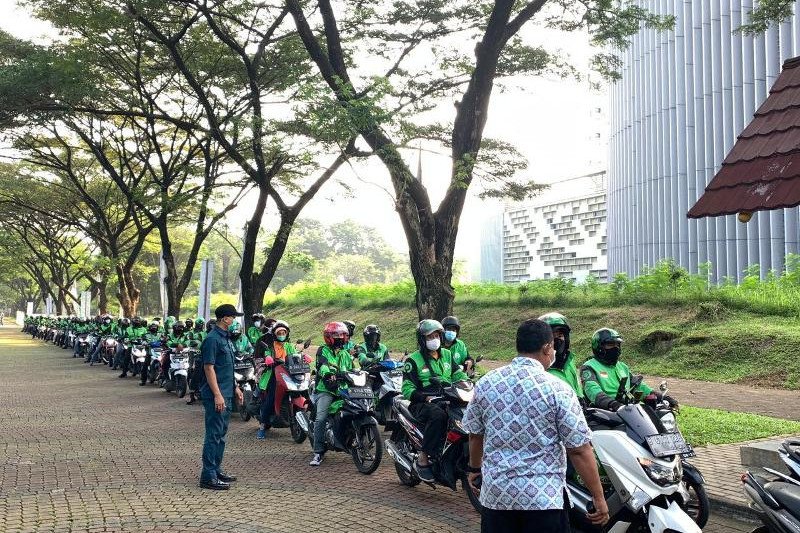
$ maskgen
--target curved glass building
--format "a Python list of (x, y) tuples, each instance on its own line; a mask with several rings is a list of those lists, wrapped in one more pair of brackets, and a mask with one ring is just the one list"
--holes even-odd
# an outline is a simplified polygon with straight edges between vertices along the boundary
[(639, 2), (656, 13), (676, 15), (675, 30), (665, 33), (646, 28), (633, 38), (631, 47), (623, 53), (622, 79), (611, 87), (608, 187), (608, 276), (623, 272), (633, 275), (663, 259), (671, 258), (694, 273), (701, 263), (711, 262), (714, 279), (740, 279), (748, 265), (759, 264), (763, 276), (771, 269), (782, 271), (786, 253), (798, 253), (799, 210), (795, 208), (756, 213), (748, 224), (739, 223), (734, 216), (690, 220), (685, 216), (711, 179), (777, 78), (783, 61), (800, 54), (800, 19), (796, 13), (791, 19), (757, 36), (747, 36), (735, 31), (753, 7), (753, 0), (655, 0)]

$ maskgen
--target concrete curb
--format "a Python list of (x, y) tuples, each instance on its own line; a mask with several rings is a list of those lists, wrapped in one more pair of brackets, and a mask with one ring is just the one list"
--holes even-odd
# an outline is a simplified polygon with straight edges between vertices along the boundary
[(761, 523), (756, 513), (745, 504), (728, 499), (709, 495), (712, 515), (725, 515), (743, 521), (755, 524)]

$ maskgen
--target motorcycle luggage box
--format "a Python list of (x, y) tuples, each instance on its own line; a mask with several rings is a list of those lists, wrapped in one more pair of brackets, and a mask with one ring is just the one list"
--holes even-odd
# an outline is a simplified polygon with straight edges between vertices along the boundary
[(774, 482), (766, 484), (764, 488), (772, 497), (792, 514), (795, 518), (800, 518), (800, 486), (784, 482)]

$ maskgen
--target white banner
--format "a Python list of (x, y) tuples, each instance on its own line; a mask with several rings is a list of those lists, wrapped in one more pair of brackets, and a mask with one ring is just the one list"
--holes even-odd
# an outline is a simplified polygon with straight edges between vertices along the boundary
[(33, 301), (28, 301), (26, 307), (26, 315), (33, 315), (34, 313)]
[(53, 302), (54, 304), (52, 296), (47, 296), (46, 301), (46, 306), (45, 314), (49, 316), (53, 314), (54, 313), (53, 306), (54, 308)]
[(26, 314), (20, 311), (16, 311), (16, 323), (21, 326), (24, 324), (24, 321)]
[(80, 296), (80, 316), (83, 318), (91, 318), (91, 291), (83, 291)]
[(210, 320), (211, 308), (211, 295), (213, 275), (214, 264), (213, 260), (201, 260), (198, 306), (198, 316), (201, 317), (206, 321)]

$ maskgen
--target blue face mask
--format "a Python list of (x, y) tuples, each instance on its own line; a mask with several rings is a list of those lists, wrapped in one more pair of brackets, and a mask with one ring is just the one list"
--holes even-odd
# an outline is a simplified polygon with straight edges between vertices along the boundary
[(287, 336), (285, 335), (278, 335), (276, 337), (279, 342), (283, 342), (286, 340)]
[(444, 332), (444, 337), (447, 342), (452, 342), (456, 339), (457, 335), (457, 332), (449, 330), (448, 330)]

